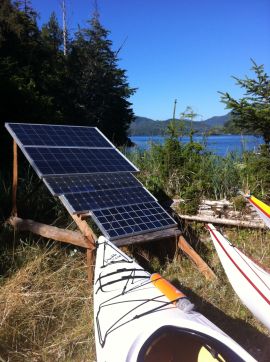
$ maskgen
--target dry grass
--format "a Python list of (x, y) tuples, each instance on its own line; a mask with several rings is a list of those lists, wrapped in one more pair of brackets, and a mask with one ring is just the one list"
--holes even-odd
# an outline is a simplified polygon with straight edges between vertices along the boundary
[(56, 247), (48, 250), (38, 247), (33, 251), (35, 256), (31, 259), (31, 251), (29, 247), (30, 259), (25, 264), (3, 283), (0, 289), (0, 357), (2, 361), (91, 361), (95, 359), (92, 317), (92, 293), (87, 283), (85, 259), (80, 252), (72, 256), (69, 252)]
[[(0, 361), (27, 361), (31, 362), (42, 361), (95, 361), (95, 347), (93, 329), (92, 292), (87, 282), (87, 273), (84, 254), (79, 252), (73, 254), (69, 250), (58, 246), (48, 247), (43, 247), (39, 245), (33, 247), (24, 245), (16, 248), (8, 257), (25, 260), (6, 277), (1, 280), (0, 287)], [(164, 248), (153, 243), (150, 250), (143, 247), (130, 249), (128, 253), (134, 253), (138, 260), (149, 268), (160, 272), (183, 290), (202, 313), (232, 337), (260, 361), (270, 361), (270, 344), (269, 333), (250, 313), (241, 303), (228, 283), (207, 233), (199, 229), (203, 241), (200, 245), (200, 253), (211, 266), (217, 275), (219, 280), (209, 282), (198, 272), (191, 262), (180, 253), (168, 258), (160, 258), (165, 256)], [(247, 252), (252, 254), (269, 266), (270, 262), (270, 233), (248, 232), (230, 229), (226, 229), (228, 236)]]

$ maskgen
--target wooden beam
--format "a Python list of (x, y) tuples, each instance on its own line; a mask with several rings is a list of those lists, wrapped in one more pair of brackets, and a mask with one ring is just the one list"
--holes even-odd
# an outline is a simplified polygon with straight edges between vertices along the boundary
[(14, 139), (13, 141), (13, 175), (12, 194), (12, 210), (11, 214), (15, 216), (17, 216), (17, 205), (16, 201), (17, 197), (18, 175), (18, 164), (17, 149), (17, 145)]
[(267, 229), (266, 225), (262, 222), (256, 222), (239, 220), (227, 219), (202, 216), (192, 215), (186, 215), (178, 214), (178, 216), (182, 219), (190, 221), (195, 221), (204, 223), (208, 223), (224, 225), (233, 226), (243, 227), (250, 228)]
[(166, 229), (153, 232), (148, 232), (150, 233), (136, 235), (119, 239), (113, 240), (111, 241), (117, 246), (123, 246), (133, 244), (159, 240), (169, 238), (175, 237), (176, 238), (180, 235), (180, 231), (176, 228), (178, 227), (174, 227), (172, 228)]
[(187, 254), (189, 258), (193, 261), (201, 273), (203, 273), (207, 280), (212, 280), (216, 278), (216, 276), (214, 273), (210, 268), (196, 252), (185, 239), (182, 235), (180, 235), (178, 240), (178, 244), (179, 248), (181, 248), (185, 254)]
[(93, 244), (85, 237), (81, 233), (69, 230), (63, 229), (58, 228), (54, 226), (48, 225), (31, 220), (27, 219), (22, 219), (15, 216), (11, 216), (7, 222), (15, 228), (15, 229), (29, 231), (39, 235), (43, 237), (75, 245), (81, 247), (89, 249), (93, 249)]

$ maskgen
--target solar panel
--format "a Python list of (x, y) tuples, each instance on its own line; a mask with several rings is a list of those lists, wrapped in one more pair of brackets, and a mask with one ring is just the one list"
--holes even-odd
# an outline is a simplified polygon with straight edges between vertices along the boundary
[(46, 146), (50, 147), (54, 146), (63, 147), (78, 147), (101, 148), (112, 148), (113, 146), (99, 131), (97, 128), (93, 127), (70, 126), (64, 125), (45, 125), (17, 123), (6, 123), (7, 128), (19, 144), (23, 146)]
[(61, 195), (60, 198), (68, 210), (72, 213), (80, 213), (91, 212), (94, 220), (100, 228), (104, 235), (113, 240), (130, 235), (135, 235), (172, 227), (177, 224), (171, 217), (156, 201), (156, 200), (131, 173), (139, 170), (107, 140), (97, 128), (88, 127), (7, 123), (7, 128), (39, 176), (44, 178), (45, 183), (54, 195)]
[(28, 159), (40, 177), (55, 175), (76, 174), (101, 173), (104, 172), (134, 172), (138, 170), (135, 167), (115, 149), (92, 149), (70, 148), (64, 148), (30, 147), (26, 147), (22, 149)]
[(53, 195), (59, 195), (72, 193), (85, 192), (97, 191), (102, 190), (110, 190), (120, 188), (135, 187), (142, 186), (140, 182), (130, 173), (105, 173), (101, 174), (97, 173), (98, 174), (82, 175), (75, 175), (57, 176), (45, 177), (44, 181), (46, 185), (49, 189)]
[(119, 189), (107, 190), (96, 191), (83, 193), (78, 193), (66, 194), (61, 196), (61, 200), (71, 213), (88, 213), (86, 212), (107, 208), (116, 207), (124, 205), (130, 205), (156, 201), (154, 197), (145, 189), (141, 186), (139, 187), (123, 188)]
[(176, 223), (162, 207), (156, 202), (149, 202), (147, 203), (109, 208), (110, 209), (97, 210), (93, 212), (92, 217), (105, 236), (111, 240), (116, 239), (130, 235), (135, 235), (172, 227), (176, 225)]

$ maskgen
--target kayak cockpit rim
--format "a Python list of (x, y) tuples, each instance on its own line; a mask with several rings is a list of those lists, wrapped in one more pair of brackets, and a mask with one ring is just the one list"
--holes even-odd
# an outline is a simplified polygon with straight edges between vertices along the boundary
[(137, 360), (137, 362), (155, 362), (159, 360), (166, 361), (175, 361), (180, 359), (184, 361), (194, 362), (201, 361), (218, 361), (222, 362), (226, 361), (243, 362), (244, 360), (234, 351), (221, 341), (199, 331), (190, 329), (167, 325), (168, 326), (163, 326), (157, 330), (148, 338), (140, 349)]

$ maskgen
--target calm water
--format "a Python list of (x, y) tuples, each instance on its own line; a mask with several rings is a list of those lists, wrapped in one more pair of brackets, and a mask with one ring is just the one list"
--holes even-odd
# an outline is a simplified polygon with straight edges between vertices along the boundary
[[(229, 152), (233, 151), (238, 153), (242, 153), (244, 149), (246, 151), (251, 151), (256, 150), (263, 141), (262, 137), (258, 137), (246, 135), (247, 136), (235, 135), (221, 135), (217, 136), (211, 136), (207, 137), (206, 144), (206, 148), (216, 154), (221, 156), (225, 156)], [(165, 137), (159, 136), (133, 136), (129, 138), (135, 143), (137, 148), (145, 150), (150, 148), (151, 142), (161, 144), (164, 142)], [(201, 143), (205, 142), (203, 136), (194, 136), (194, 141)], [(185, 136), (180, 140), (184, 143), (189, 142), (189, 137)]]

